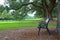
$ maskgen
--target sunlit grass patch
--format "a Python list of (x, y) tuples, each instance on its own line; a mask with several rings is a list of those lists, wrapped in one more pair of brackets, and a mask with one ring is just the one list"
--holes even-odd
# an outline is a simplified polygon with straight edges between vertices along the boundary
[[(16, 28), (29, 27), (37, 27), (39, 25), (36, 23), (32, 23), (34, 22), (38, 22), (38, 20), (24, 20), (20, 21), (12, 20), (8, 20), (6, 21), (5, 19), (4, 21), (0, 21), (0, 30), (4, 30)], [(50, 24), (47, 26), (56, 26), (56, 24)]]

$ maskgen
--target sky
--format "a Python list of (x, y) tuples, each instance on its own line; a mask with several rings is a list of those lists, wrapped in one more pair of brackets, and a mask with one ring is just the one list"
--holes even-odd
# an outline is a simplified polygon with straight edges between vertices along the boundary
[(0, 4), (3, 5), (4, 5), (5, 0), (0, 0)]
[(34, 16), (36, 12), (35, 10), (33, 13), (29, 13), (28, 15), (32, 17), (34, 17)]

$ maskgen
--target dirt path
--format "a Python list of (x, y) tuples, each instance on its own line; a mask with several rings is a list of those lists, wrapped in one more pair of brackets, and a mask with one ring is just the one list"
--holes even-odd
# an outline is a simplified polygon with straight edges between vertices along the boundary
[(55, 27), (51, 27), (49, 28), (51, 33), (51, 35), (49, 35), (47, 31), (45, 29), (41, 29), (40, 34), (40, 36), (37, 35), (37, 30), (39, 30), (35, 27), (31, 27), (27, 28), (21, 28), (17, 29), (7, 30), (0, 31), (0, 40), (60, 40), (59, 38), (60, 36), (58, 36), (58, 34), (54, 31), (55, 29)]

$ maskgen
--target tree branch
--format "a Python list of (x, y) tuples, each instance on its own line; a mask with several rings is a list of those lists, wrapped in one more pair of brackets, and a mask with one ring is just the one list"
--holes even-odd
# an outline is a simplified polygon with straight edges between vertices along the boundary
[(23, 6), (27, 6), (27, 5), (31, 4), (36, 7), (41, 8), (42, 8), (42, 5), (33, 4), (36, 2), (31, 2), (29, 3), (25, 3), (21, 4), (19, 8), (14, 10), (17, 10), (23, 7)]
[(34, 2), (29, 2), (31, 3), (24, 3), (20, 5), (19, 9), (23, 7), (24, 6), (26, 6), (33, 3)]
[(42, 1), (43, 10), (46, 11), (47, 7), (46, 2), (45, 1), (47, 0), (42, 0), (41, 3)]
[(42, 5), (43, 4), (37, 5), (33, 3), (32, 5), (39, 8), (43, 8)]
[(50, 4), (48, 6), (50, 7), (48, 8), (50, 11), (51, 12), (55, 6), (56, 2), (56, 0), (50, 0)]

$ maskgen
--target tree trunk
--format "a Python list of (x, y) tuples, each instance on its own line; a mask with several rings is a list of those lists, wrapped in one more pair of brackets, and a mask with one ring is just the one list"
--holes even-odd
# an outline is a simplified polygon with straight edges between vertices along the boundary
[(44, 12), (44, 19), (49, 18), (52, 20), (53, 20), (52, 13), (53, 10), (55, 6), (56, 2), (56, 0), (49, 0), (49, 4), (48, 5), (46, 0), (41, 0), (41, 4), (39, 5), (37, 5), (33, 3), (33, 6), (38, 7), (40, 10), (42, 8)]
[(50, 20), (53, 20), (53, 18), (51, 14), (52, 14), (46, 7), (44, 11), (45, 12), (44, 15), (45, 20), (46, 18), (50, 18)]
[(50, 11), (46, 9), (46, 18), (50, 18), (51, 21), (53, 18), (51, 14), (51, 12), (48, 12)]
[[(45, 20), (46, 18), (50, 18), (51, 21), (53, 19), (51, 14), (54, 7), (55, 0), (52, 2), (52, 0), (49, 1), (51, 1), (50, 5), (47, 5), (46, 0), (42, 0), (43, 10), (45, 12), (44, 16)], [(53, 5), (52, 6), (52, 4), (53, 4)], [(51, 7), (50, 8), (50, 6), (51, 6)]]
[(59, 35), (60, 35), (60, 0), (58, 0), (58, 7), (57, 18), (57, 28), (56, 29)]

